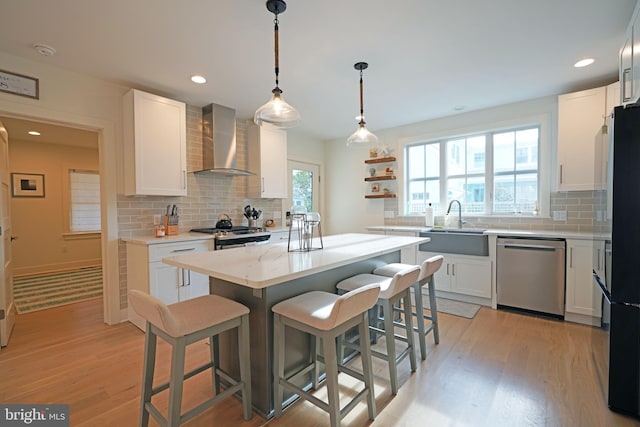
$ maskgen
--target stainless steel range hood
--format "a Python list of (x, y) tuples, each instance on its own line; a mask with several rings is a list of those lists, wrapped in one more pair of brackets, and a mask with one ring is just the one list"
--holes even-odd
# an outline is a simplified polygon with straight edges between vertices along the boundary
[(224, 175), (254, 175), (251, 172), (237, 168), (236, 147), (236, 133), (235, 110), (231, 108), (215, 104), (209, 104), (203, 108), (202, 114), (203, 122), (203, 163), (202, 170), (194, 172), (197, 173), (206, 173)]

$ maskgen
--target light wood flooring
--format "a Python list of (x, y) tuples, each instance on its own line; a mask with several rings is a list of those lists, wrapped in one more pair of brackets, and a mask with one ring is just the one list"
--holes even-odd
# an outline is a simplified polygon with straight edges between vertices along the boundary
[[(616, 414), (607, 409), (593, 370), (589, 350), (591, 327), (482, 308), (473, 320), (441, 314), (441, 343), (436, 346), (428, 336), (429, 356), (411, 376), (407, 359), (399, 367), (401, 387), (397, 396), (390, 395), (386, 365), (376, 359), (375, 386), (378, 416), (374, 422), (369, 422), (364, 404), (357, 407), (342, 423), (346, 426), (422, 427), (430, 426), (640, 426), (637, 420)], [(143, 333), (128, 322), (115, 326), (104, 325), (102, 321), (102, 300), (98, 299), (43, 311), (19, 315), (9, 346), (0, 350), (0, 403), (70, 403), (71, 426), (137, 426), (143, 345)], [(328, 416), (306, 402), (296, 403), (278, 419), (267, 422), (257, 415), (249, 422), (242, 420), (240, 402), (230, 399), (185, 424), (191, 426), (276, 426), (307, 427), (328, 425)], [(188, 381), (185, 387), (184, 407), (192, 407), (210, 395), (210, 375), (203, 374)], [(187, 364), (192, 366), (203, 361), (209, 354), (205, 343), (196, 343), (188, 349)], [(168, 355), (165, 351), (158, 355), (157, 380), (164, 381), (168, 376)]]

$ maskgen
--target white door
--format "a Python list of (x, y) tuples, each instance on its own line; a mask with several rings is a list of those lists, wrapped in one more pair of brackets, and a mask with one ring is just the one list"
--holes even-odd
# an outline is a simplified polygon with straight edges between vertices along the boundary
[(0, 232), (1, 241), (0, 248), (0, 346), (6, 346), (9, 340), (14, 325), (15, 317), (15, 310), (13, 294), (11, 255), (11, 226), (10, 207), (11, 187), (8, 160), (8, 133), (0, 120)]
[(320, 212), (319, 197), (320, 180), (319, 165), (303, 162), (288, 160), (289, 189), (288, 194), (289, 198), (286, 210), (290, 210), (290, 207), (302, 205), (306, 207), (308, 212)]

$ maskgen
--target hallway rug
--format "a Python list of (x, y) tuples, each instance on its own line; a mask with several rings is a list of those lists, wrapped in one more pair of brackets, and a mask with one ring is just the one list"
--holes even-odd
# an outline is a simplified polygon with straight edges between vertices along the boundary
[(46, 273), (28, 276), (14, 277), (14, 300), (19, 314), (55, 307), (101, 297), (102, 293), (102, 269), (100, 265), (96, 267), (89, 267), (61, 272)]

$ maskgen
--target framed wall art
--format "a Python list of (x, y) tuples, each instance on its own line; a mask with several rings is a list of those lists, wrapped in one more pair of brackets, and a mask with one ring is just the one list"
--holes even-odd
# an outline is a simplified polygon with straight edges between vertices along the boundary
[(15, 73), (9, 72), (4, 70), (0, 70), (0, 91), (36, 99), (39, 99), (39, 79)]
[(44, 174), (38, 174), (16, 173), (11, 173), (12, 189), (12, 193), (13, 197), (45, 197)]

